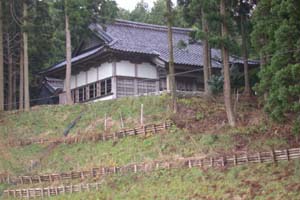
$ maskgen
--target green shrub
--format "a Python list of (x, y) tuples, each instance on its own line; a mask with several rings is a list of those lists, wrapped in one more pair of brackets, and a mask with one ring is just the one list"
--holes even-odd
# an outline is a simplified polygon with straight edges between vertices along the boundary
[(223, 76), (219, 76), (213, 75), (209, 81), (208, 82), (209, 85), (212, 93), (215, 95), (216, 95), (222, 92), (223, 88), (223, 84), (224, 80)]

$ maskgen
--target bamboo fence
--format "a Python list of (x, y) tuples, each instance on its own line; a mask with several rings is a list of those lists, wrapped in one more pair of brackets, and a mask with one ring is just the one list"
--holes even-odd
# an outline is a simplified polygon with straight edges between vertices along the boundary
[[(32, 184), (50, 182), (48, 183), (57, 182), (61, 182), (65, 180), (70, 180), (81, 179), (81, 180), (94, 178), (95, 179), (99, 179), (104, 177), (108, 175), (116, 174), (145, 173), (165, 169), (178, 169), (191, 168), (196, 167), (205, 169), (208, 168), (218, 168), (242, 165), (246, 165), (252, 163), (270, 163), (285, 160), (290, 161), (288, 160), (300, 159), (300, 148), (291, 148), (293, 149), (277, 150), (273, 150), (266, 152), (262, 152), (251, 154), (246, 154), (229, 156), (225, 156), (205, 158), (184, 158), (171, 161), (156, 161), (144, 163), (135, 164), (131, 164), (124, 166), (116, 167), (118, 166), (91, 168), (93, 169), (82, 171), (74, 171), (62, 173), (50, 174), (27, 176), (9, 177), (11, 176), (3, 176), (0, 180), (1, 183), (14, 184)], [(4, 192), (10, 195), (15, 190), (8, 190)]]
[(170, 128), (172, 124), (172, 122), (171, 121), (167, 121), (159, 124), (151, 124), (136, 128), (130, 129), (124, 129), (120, 131), (114, 132), (113, 134), (99, 133), (101, 134), (87, 135), (70, 137), (60, 138), (46, 139), (42, 138), (38, 139), (31, 138), (33, 139), (28, 139), (10, 140), (9, 143), (10, 146), (15, 147), (25, 146), (35, 144), (62, 144), (60, 143), (68, 144), (81, 143), (91, 141), (95, 141), (93, 142), (100, 141), (115, 140), (129, 136), (140, 135), (157, 134), (162, 132)]
[(90, 183), (86, 184), (82, 184), (65, 186), (54, 187), (40, 188), (24, 189), (14, 190), (10, 190), (6, 193), (6, 197), (23, 198), (28, 198), (26, 199), (33, 198), (42, 198), (46, 197), (57, 196), (63, 194), (69, 194), (94, 190), (98, 190), (101, 183)]

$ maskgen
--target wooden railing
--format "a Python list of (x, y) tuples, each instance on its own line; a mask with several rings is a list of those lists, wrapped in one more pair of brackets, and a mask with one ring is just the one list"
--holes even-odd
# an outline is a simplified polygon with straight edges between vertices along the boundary
[[(131, 164), (124, 166), (116, 167), (118, 166), (91, 168), (93, 169), (82, 171), (74, 171), (62, 173), (44, 174), (40, 175), (26, 176), (11, 177), (7, 176), (3, 176), (0, 180), (2, 183), (15, 184), (31, 184), (49, 182), (47, 183), (57, 182), (61, 182), (65, 180), (82, 179), (80, 180), (95, 178), (99, 179), (105, 176), (114, 174), (142, 173), (165, 169), (178, 169), (198, 167), (201, 168), (218, 168), (242, 165), (246, 165), (252, 163), (270, 163), (285, 160), (290, 161), (288, 160), (300, 159), (300, 148), (294, 148), (292, 149), (278, 150), (274, 150), (270, 151), (251, 154), (237, 155), (205, 158), (187, 158), (179, 159), (171, 161), (156, 161), (137, 164)], [(6, 190), (5, 194), (9, 196), (15, 196), (15, 194), (22, 194), (24, 198), (29, 193), (24, 193), (24, 190)]]
[(9, 141), (9, 145), (13, 147), (18, 146), (25, 146), (35, 144), (49, 144), (53, 143), (58, 144), (63, 143), (68, 144), (81, 143), (91, 141), (100, 141), (115, 140), (129, 136), (139, 135), (156, 134), (160, 133), (167, 129), (171, 127), (172, 123), (171, 121), (167, 121), (159, 124), (151, 124), (131, 129), (124, 129), (120, 131), (118, 131), (112, 134), (107, 134), (103, 133), (91, 135), (87, 135), (70, 137), (61, 138), (47, 139), (42, 138), (38, 139), (27, 139), (11, 140)]

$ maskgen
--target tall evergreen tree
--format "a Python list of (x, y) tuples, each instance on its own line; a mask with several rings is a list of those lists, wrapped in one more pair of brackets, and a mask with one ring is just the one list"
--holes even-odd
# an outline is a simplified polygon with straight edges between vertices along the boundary
[(3, 43), (3, 19), (2, 12), (3, 14), (2, 5), (2, 0), (0, 0), (0, 111), (3, 111), (4, 109), (4, 66)]
[(69, 19), (68, 0), (65, 0), (65, 25), (66, 43), (66, 77), (65, 81), (66, 97), (66, 103), (70, 105), (70, 104), (74, 103), (72, 102), (70, 82), (71, 80), (71, 59), (72, 55), (71, 42), (71, 35), (69, 25)]
[(176, 95), (176, 91), (175, 72), (174, 61), (173, 46), (173, 42), (172, 23), (172, 4), (171, 0), (166, 0), (167, 16), (168, 35), (168, 39), (169, 55), (169, 71), (168, 78), (169, 84), (168, 82), (171, 91), (172, 101), (172, 109), (175, 113), (177, 110)]
[(299, 102), (300, 98), (300, 52), (299, 48), (300, 44), (300, 5), (298, 0), (285, 0), (281, 1), (277, 0), (260, 0), (255, 11), (253, 21), (254, 25), (252, 35), (252, 41), (256, 49), (262, 56), (264, 61), (264, 65), (260, 73), (260, 81), (256, 88), (259, 95), (263, 96), (267, 94), (265, 101), (265, 110), (269, 113), (272, 118), (278, 121), (283, 121), (288, 118), (291, 119), (294, 114), (296, 119), (295, 124), (295, 132), (300, 133), (300, 106)]
[[(224, 95), (225, 108), (226, 110), (228, 122), (229, 122), (230, 126), (235, 126), (236, 122), (235, 117), (233, 110), (232, 103), (231, 90), (230, 77), (230, 73), (229, 52), (228, 48), (224, 42), (221, 42), (221, 46), (223, 65), (224, 85), (223, 87)], [(222, 19), (221, 28), (221, 35), (224, 41), (229, 37), (228, 27), (227, 20), (227, 11), (225, 0), (220, 0), (220, 14)]]
[[(29, 111), (30, 109), (30, 103), (29, 84), (29, 71), (28, 52), (28, 35), (27, 30), (23, 30), (23, 43), (24, 61), (24, 105), (25, 111)], [(23, 26), (26, 28), (27, 25), (28, 9), (26, 0), (23, 0)]]

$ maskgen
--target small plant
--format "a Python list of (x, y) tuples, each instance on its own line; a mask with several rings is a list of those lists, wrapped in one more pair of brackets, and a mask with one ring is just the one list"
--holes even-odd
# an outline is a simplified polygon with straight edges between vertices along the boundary
[(205, 117), (204, 113), (201, 112), (197, 112), (195, 118), (197, 121), (203, 120)]
[(203, 135), (203, 137), (201, 139), (201, 143), (205, 146), (210, 146), (214, 144), (218, 139), (218, 136), (216, 135)]
[(216, 95), (222, 92), (223, 88), (223, 84), (224, 80), (223, 76), (219, 76), (213, 75), (209, 81), (208, 82), (209, 85), (212, 93), (215, 95)]

